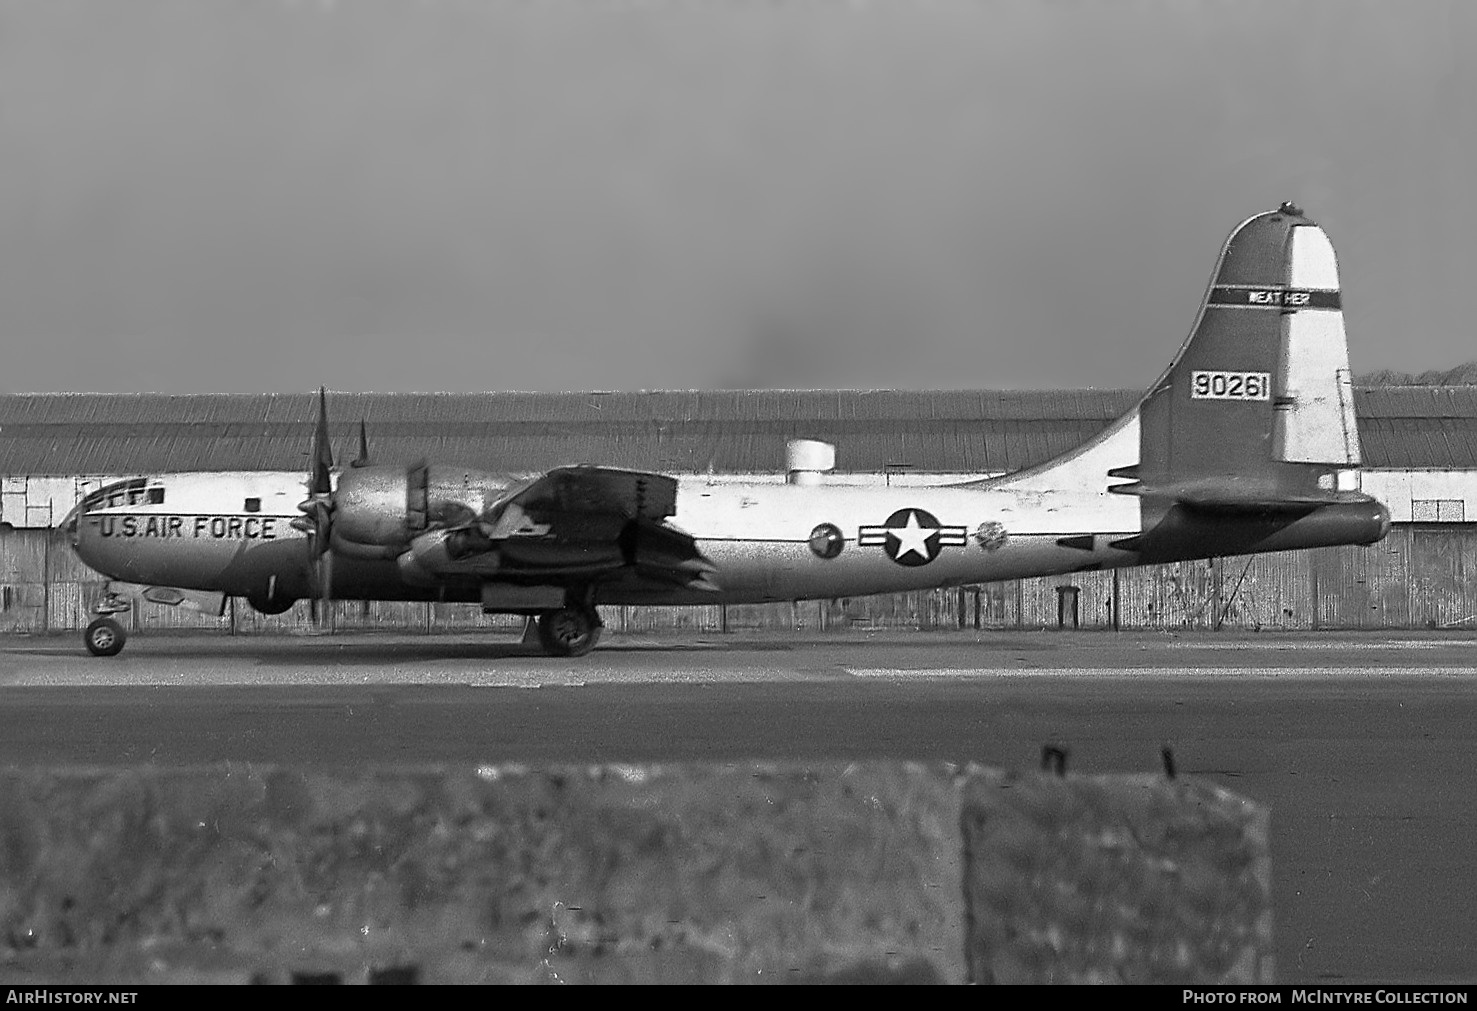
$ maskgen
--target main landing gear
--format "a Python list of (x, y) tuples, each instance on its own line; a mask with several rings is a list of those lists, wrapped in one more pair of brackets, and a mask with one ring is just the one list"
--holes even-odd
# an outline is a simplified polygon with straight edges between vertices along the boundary
[(259, 613), (269, 616), (283, 614), (292, 608), (296, 602), (296, 598), (255, 594), (247, 594), (245, 599), (250, 606)]
[(93, 656), (115, 656), (122, 650), (127, 640), (126, 632), (118, 622), (109, 617), (99, 617), (88, 625), (84, 634), (84, 641), (87, 649)]
[(594, 607), (575, 607), (541, 613), (537, 619), (537, 629), (540, 643), (545, 652), (553, 656), (582, 656), (589, 653), (598, 643), (603, 625)]

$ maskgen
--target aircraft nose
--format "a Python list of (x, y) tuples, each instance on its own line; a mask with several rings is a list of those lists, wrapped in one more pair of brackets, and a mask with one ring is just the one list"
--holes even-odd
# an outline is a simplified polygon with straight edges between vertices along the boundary
[(87, 512), (88, 504), (85, 500), (76, 504), (62, 520), (58, 526), (65, 532), (74, 548), (79, 544), (80, 537), (81, 517)]
[(108, 502), (97, 492), (93, 492), (78, 502), (66, 515), (58, 525), (66, 534), (74, 551), (86, 564), (93, 565), (93, 559), (89, 557), (96, 554), (97, 542), (100, 532), (96, 515), (89, 519), (89, 515), (94, 509), (107, 506)]

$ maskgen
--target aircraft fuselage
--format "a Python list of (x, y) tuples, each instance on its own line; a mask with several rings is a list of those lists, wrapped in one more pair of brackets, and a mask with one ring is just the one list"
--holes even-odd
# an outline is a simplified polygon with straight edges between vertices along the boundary
[[(1146, 532), (1141, 499), (1099, 491), (1050, 491), (982, 486), (797, 484), (680, 478), (673, 525), (692, 535), (702, 555), (716, 567), (708, 589), (653, 585), (615, 567), (593, 581), (596, 604), (748, 603), (889, 593), (1248, 551), (1313, 546), (1350, 539), (1350, 523), (1378, 536), (1387, 520), (1377, 502), (1327, 520), (1336, 528), (1322, 533), (1310, 519), (1283, 518), (1271, 523), (1225, 516), (1184, 520), (1151, 551), (1121, 544)], [(243, 595), (252, 600), (308, 597), (307, 535), (293, 526), (304, 482), (292, 472), (179, 473), (138, 480), (130, 501), (100, 501), (78, 512), (73, 534), (76, 551), (86, 564), (118, 581)], [(483, 555), (459, 570), (453, 565), (434, 586), (407, 579), (394, 558), (335, 558), (332, 595), (338, 599), (478, 601), (488, 580), (539, 583), (537, 576), (522, 577), (513, 562), (495, 563), (538, 546), (539, 533), (508, 537), (499, 551)]]
[[(1139, 532), (1137, 501), (1107, 495), (1002, 491), (971, 487), (812, 485), (682, 478), (673, 525), (692, 535), (704, 556), (717, 567), (712, 590), (649, 586), (616, 574), (599, 582), (599, 603), (739, 603), (904, 591), (1134, 563), (1135, 553), (1109, 548), (1109, 541)], [(302, 493), (302, 475), (290, 472), (169, 474), (149, 480), (127, 501), (97, 503), (76, 516), (75, 550), (89, 566), (117, 580), (250, 596), (307, 596), (306, 534), (293, 527)], [(393, 558), (370, 559), (336, 558), (333, 577), (335, 598), (479, 600), (482, 578), (494, 572), (470, 570), (447, 586), (423, 587), (407, 581)]]
[[(1360, 490), (1360, 452), (1336, 258), (1326, 234), (1291, 202), (1244, 220), (1225, 241), (1189, 338), (1138, 404), (1081, 445), (1012, 475), (964, 483), (850, 484), (823, 477), (834, 468), (834, 446), (803, 439), (786, 446), (786, 482), (729, 477), (678, 477), (606, 466), (568, 466), (523, 478), (423, 461), (404, 468), (370, 465), (364, 425), (354, 466), (334, 473), (324, 389), (307, 472), (171, 474), (116, 483), (89, 495), (72, 516), (76, 549), (85, 562), (117, 581), (145, 585), (145, 598), (184, 602), (180, 590), (245, 596), (256, 608), (277, 614), (301, 598), (479, 601), (484, 610), (538, 615), (540, 640), (551, 653), (580, 656), (599, 636), (598, 604), (750, 603), (890, 593), (1123, 566), (1377, 541), (1389, 530), (1389, 511)], [(87, 631), (88, 648), (104, 656), (122, 648), (122, 626), (101, 618)]]

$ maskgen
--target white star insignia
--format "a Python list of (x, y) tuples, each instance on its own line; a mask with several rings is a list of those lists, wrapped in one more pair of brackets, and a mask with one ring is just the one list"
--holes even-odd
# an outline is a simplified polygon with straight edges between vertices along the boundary
[(894, 557), (899, 559), (910, 553), (916, 554), (925, 559), (930, 557), (927, 542), (929, 538), (938, 535), (938, 529), (922, 527), (919, 523), (916, 511), (910, 511), (906, 525), (901, 528), (888, 528), (889, 534), (897, 538), (899, 545)]

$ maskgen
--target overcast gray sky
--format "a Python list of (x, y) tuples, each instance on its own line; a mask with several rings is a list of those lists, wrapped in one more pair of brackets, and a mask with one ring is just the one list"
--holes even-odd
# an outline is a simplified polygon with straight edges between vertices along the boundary
[(1293, 198), (1328, 230), (1339, 253), (1355, 370), (1444, 368), (1477, 357), (1468, 296), (1477, 273), (1476, 3), (1337, 0), (1044, 2), (1026, 0), (608, 2), (548, 0), (0, 0), (0, 389), (11, 391), (561, 390), (732, 387), (1036, 388), (1145, 386), (1184, 339), (1224, 236), (1244, 217)]

